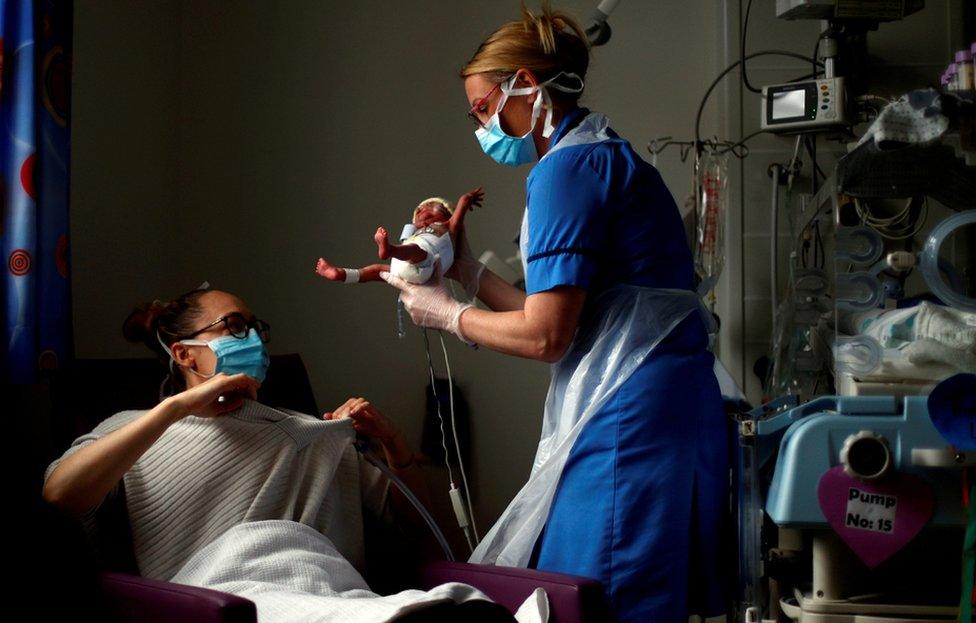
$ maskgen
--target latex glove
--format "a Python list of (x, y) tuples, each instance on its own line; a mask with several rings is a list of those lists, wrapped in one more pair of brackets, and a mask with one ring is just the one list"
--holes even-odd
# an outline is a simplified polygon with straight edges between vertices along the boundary
[(418, 326), (450, 331), (466, 343), (471, 344), (460, 332), (459, 321), (462, 312), (474, 306), (469, 303), (462, 303), (454, 299), (444, 287), (441, 276), (440, 263), (438, 259), (435, 263), (436, 269), (435, 273), (425, 284), (412, 284), (385, 271), (380, 273), (381, 278), (401, 291), (399, 298), (414, 323)]

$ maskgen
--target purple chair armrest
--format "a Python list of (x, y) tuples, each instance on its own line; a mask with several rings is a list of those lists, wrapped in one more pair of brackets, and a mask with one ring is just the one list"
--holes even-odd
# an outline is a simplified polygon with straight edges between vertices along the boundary
[(256, 623), (257, 619), (255, 604), (249, 600), (235, 595), (203, 588), (144, 578), (124, 573), (103, 572), (98, 574), (98, 581), (103, 591), (110, 612), (119, 622), (160, 623), (176, 621), (193, 621), (197, 623)]
[(432, 561), (425, 564), (421, 571), (425, 589), (449, 582), (459, 582), (471, 585), (479, 589), (494, 601), (504, 606), (514, 613), (536, 587), (545, 588), (550, 606), (550, 622), (555, 623), (592, 623), (608, 620), (604, 589), (599, 582), (590, 578), (538, 571), (530, 569), (441, 561)]

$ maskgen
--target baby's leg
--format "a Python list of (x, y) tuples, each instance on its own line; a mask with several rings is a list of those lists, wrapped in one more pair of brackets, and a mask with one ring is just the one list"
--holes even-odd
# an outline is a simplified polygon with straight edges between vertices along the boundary
[[(390, 272), (390, 266), (382, 264), (374, 264), (362, 267), (358, 269), (348, 269), (337, 267), (332, 265), (322, 258), (320, 258), (316, 268), (316, 272), (323, 277), (332, 281), (352, 283), (371, 281), (381, 281), (379, 274), (381, 272)], [(358, 274), (350, 274), (351, 270), (356, 270)]]
[(323, 258), (319, 258), (316, 267), (316, 273), (323, 277), (332, 281), (344, 282), (346, 278), (346, 273), (345, 269), (334, 266), (328, 262)]
[(382, 259), (388, 259), (393, 258), (413, 264), (419, 263), (427, 259), (427, 252), (417, 246), (412, 244), (398, 245), (390, 243), (387, 231), (383, 227), (379, 227), (374, 236), (374, 240), (378, 247), (378, 256)]
[(359, 269), (360, 282), (375, 281), (382, 281), (381, 277), (379, 276), (380, 272), (390, 272), (391, 268), (390, 265), (382, 264), (373, 264), (368, 266), (365, 266)]

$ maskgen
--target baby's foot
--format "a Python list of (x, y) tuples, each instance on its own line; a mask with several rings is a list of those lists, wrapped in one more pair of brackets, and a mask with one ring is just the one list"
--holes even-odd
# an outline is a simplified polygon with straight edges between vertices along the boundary
[(391, 256), (390, 248), (387, 231), (383, 227), (379, 227), (374, 235), (374, 240), (378, 247), (378, 257), (381, 259), (389, 259)]
[(316, 267), (316, 273), (327, 279), (334, 281), (344, 281), (346, 276), (344, 269), (336, 267), (332, 265), (322, 258), (319, 258)]

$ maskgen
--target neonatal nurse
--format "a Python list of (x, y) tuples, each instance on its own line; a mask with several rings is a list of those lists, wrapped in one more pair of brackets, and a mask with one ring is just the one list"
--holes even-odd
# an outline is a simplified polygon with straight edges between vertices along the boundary
[(525, 293), (477, 264), (462, 240), (448, 276), (464, 283), (490, 310), (456, 302), (438, 282), (414, 286), (387, 275), (416, 323), (457, 333), (463, 339), (503, 353), (554, 363), (540, 444), (529, 481), (476, 550), (471, 561), (522, 566), (591, 577), (603, 582), (614, 617), (620, 621), (686, 622), (690, 613), (708, 617), (725, 614), (722, 559), (728, 476), (727, 426), (708, 342), (711, 319), (694, 290), (693, 262), (677, 207), (661, 176), (609, 127), (606, 117), (578, 106), (590, 57), (585, 35), (572, 19), (545, 6), (538, 16), (523, 8), (522, 20), (504, 24), (483, 42), (461, 72), (477, 139), (488, 156), (504, 165), (536, 164), (529, 174), (520, 243), (526, 278)]

